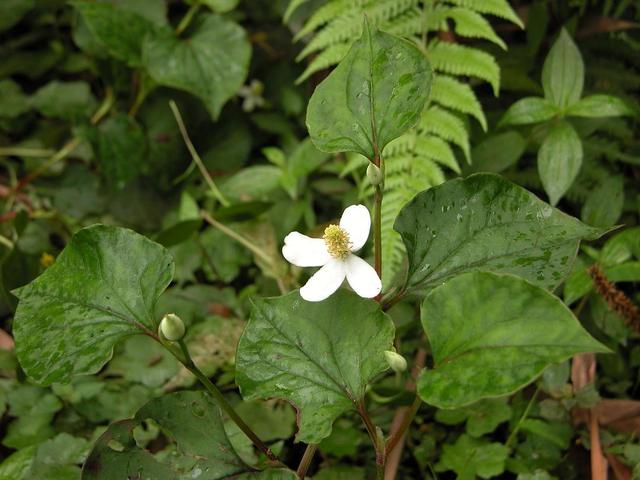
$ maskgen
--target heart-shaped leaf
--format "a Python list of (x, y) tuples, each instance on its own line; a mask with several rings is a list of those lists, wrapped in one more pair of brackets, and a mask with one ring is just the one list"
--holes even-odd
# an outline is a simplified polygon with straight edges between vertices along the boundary
[(588, 226), (550, 206), (526, 190), (497, 175), (489, 174), (477, 174), (464, 179), (455, 179), (420, 193), (402, 209), (393, 228), (402, 235), (409, 258), (408, 287), (423, 286), (431, 289), (451, 276), (478, 269), (517, 274), (538, 285), (551, 289), (558, 285), (570, 272), (580, 239), (596, 239), (603, 231)]
[(341, 414), (351, 409), (358, 409), (363, 400), (366, 386), (374, 377), (388, 368), (383, 352), (392, 348), (394, 333), (393, 323), (374, 301), (361, 298), (351, 292), (340, 290), (327, 300), (317, 303), (304, 301), (297, 291), (281, 297), (256, 300), (247, 326), (238, 346), (236, 362), (236, 380), (245, 399), (279, 397), (290, 401), (299, 411), (299, 429), (296, 439), (308, 443), (318, 443), (330, 434), (333, 421)]
[(121, 8), (109, 2), (101, 2), (82, 0), (78, 0), (71, 3), (81, 15), (88, 29), (100, 46), (106, 50), (111, 56), (125, 62), (133, 67), (141, 66), (142, 43), (146, 34), (152, 32), (155, 26), (150, 20), (126, 8)]
[(189, 39), (181, 39), (171, 30), (167, 28), (159, 30), (153, 35), (147, 37), (143, 47), (144, 64), (153, 79), (159, 84), (187, 91), (201, 99), (213, 117), (217, 118), (224, 103), (235, 94), (242, 85), (247, 75), (251, 53), (251, 48), (245, 32), (239, 25), (230, 20), (210, 13), (197, 27)]
[(345, 57), (336, 68), (316, 89), (309, 102), (307, 113), (307, 124), (312, 141), (321, 150), (327, 152), (353, 151), (372, 159), (392, 140), (398, 137), (417, 122), (430, 92), (432, 73), (430, 65), (422, 52), (414, 45), (395, 36), (371, 29), (366, 21), (362, 36), (353, 45)]
[[(84, 465), (82, 480), (106, 480), (132, 478), (221, 480), (225, 479), (296, 480), (295, 473), (285, 470), (268, 470), (261, 472), (252, 469), (241, 460), (227, 437), (219, 409), (206, 393), (195, 391), (181, 391), (152, 400), (140, 409), (134, 418), (112, 424), (96, 442)], [(176, 454), (164, 455), (162, 461), (136, 444), (134, 430), (151, 418), (176, 444), (177, 450)]]
[(127, 336), (142, 333), (154, 336), (157, 329), (154, 313), (155, 302), (172, 279), (174, 268), (173, 258), (165, 248), (130, 230), (124, 228), (96, 225), (77, 232), (53, 265), (34, 281), (15, 292), (20, 300), (14, 317), (14, 334), (18, 359), (25, 372), (38, 382), (44, 384), (69, 381), (73, 375), (95, 373), (110, 359), (114, 343)]
[(548, 365), (565, 360), (577, 353), (588, 352), (610, 352), (585, 331), (569, 309), (557, 298), (543, 289), (515, 276), (483, 272), (469, 272), (449, 280), (429, 293), (422, 304), (421, 317), (423, 326), (428, 336), (434, 359), (434, 369), (424, 369), (418, 380), (418, 393), (424, 401), (441, 408), (457, 408), (485, 398), (510, 394), (534, 380)]

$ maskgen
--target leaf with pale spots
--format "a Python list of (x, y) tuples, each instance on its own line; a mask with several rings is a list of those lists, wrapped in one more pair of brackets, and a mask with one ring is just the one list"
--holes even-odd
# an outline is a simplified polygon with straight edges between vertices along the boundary
[(590, 227), (552, 207), (521, 187), (495, 174), (477, 174), (464, 179), (455, 179), (420, 193), (402, 209), (393, 228), (401, 234), (408, 254), (409, 263), (407, 283), (408, 287), (433, 288), (453, 276), (472, 270), (485, 270), (515, 274), (545, 288), (553, 289), (569, 274), (581, 239), (595, 239), (605, 231)]
[(113, 347), (121, 338), (140, 333), (155, 334), (157, 327), (154, 311), (155, 302), (171, 281), (174, 269), (173, 258), (165, 248), (126, 228), (97, 225), (79, 230), (51, 267), (31, 283), (14, 292), (20, 299), (14, 318), (14, 333), (18, 359), (25, 373), (44, 386), (56, 382), (68, 382), (73, 375), (96, 373), (111, 358)]
[(316, 89), (309, 102), (306, 121), (311, 139), (318, 149), (325, 152), (351, 151), (359, 153), (373, 160), (376, 152), (381, 152), (388, 143), (401, 135), (418, 121), (430, 92), (432, 77), (431, 67), (424, 54), (410, 42), (372, 28), (365, 22), (362, 37), (356, 41), (340, 64)]
[(510, 394), (534, 380), (547, 366), (567, 359), (578, 353), (589, 352), (608, 353), (608, 349), (590, 336), (570, 311), (559, 299), (543, 289), (515, 276), (485, 272), (469, 272), (451, 279), (430, 292), (422, 303), (421, 320), (428, 337), (434, 360), (434, 368), (423, 370), (418, 380), (418, 393), (424, 401), (440, 408), (459, 408), (482, 399)]
[[(171, 394), (152, 400), (140, 409), (133, 419), (112, 424), (96, 442), (84, 465), (82, 480), (106, 480), (132, 478), (221, 480), (225, 479), (286, 480), (296, 480), (293, 472), (284, 469), (256, 471), (244, 463), (237, 454), (227, 436), (219, 409), (207, 393), (194, 391), (184, 391)], [(134, 435), (134, 429), (143, 428), (147, 420), (154, 421), (175, 445), (175, 453), (157, 456), (137, 445)]]
[(256, 300), (247, 326), (238, 346), (236, 362), (236, 381), (245, 399), (279, 397), (289, 401), (299, 410), (297, 440), (309, 443), (317, 443), (329, 436), (334, 420), (344, 412), (358, 408), (364, 398), (366, 385), (376, 376), (388, 368), (383, 351), (392, 349), (394, 334), (393, 323), (375, 301), (361, 298), (351, 292), (340, 290), (323, 302), (305, 302), (297, 292), (275, 298)]

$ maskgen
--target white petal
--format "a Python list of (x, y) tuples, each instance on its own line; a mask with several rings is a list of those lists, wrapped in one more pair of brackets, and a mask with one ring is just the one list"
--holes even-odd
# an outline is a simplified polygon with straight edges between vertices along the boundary
[(307, 301), (316, 302), (321, 301), (327, 298), (337, 290), (345, 279), (345, 262), (337, 259), (332, 259), (314, 274), (300, 290), (301, 297)]
[(327, 263), (332, 258), (327, 250), (326, 245), (323, 239), (311, 238), (297, 232), (292, 232), (283, 239), (285, 243), (282, 249), (282, 253), (286, 260), (295, 265), (301, 267), (310, 267), (321, 266)]
[(363, 205), (351, 205), (344, 211), (340, 221), (340, 227), (342, 228), (348, 233), (351, 244), (351, 251), (355, 252), (361, 249), (367, 241), (371, 225), (371, 218), (368, 209)]
[(354, 255), (349, 255), (345, 261), (346, 271), (346, 277), (349, 284), (358, 295), (365, 298), (372, 298), (376, 296), (380, 293), (382, 286), (381, 281), (374, 268), (361, 258)]

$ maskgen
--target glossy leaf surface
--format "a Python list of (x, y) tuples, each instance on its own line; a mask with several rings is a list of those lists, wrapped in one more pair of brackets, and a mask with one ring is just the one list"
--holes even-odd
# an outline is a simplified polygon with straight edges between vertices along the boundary
[(526, 190), (497, 175), (489, 174), (477, 174), (464, 179), (455, 179), (420, 193), (400, 211), (394, 227), (402, 236), (409, 256), (408, 286), (433, 288), (452, 276), (478, 269), (517, 274), (538, 285), (551, 289), (560, 283), (569, 273), (581, 238), (591, 239), (598, 237), (601, 232), (553, 208)]
[(29, 376), (43, 384), (69, 381), (73, 375), (95, 373), (111, 358), (113, 345), (126, 336), (140, 333), (155, 334), (157, 327), (154, 312), (155, 301), (171, 281), (174, 268), (173, 260), (168, 251), (159, 245), (128, 229), (97, 225), (80, 230), (72, 239), (53, 265), (34, 281), (15, 292), (20, 300), (15, 316), (14, 327), (18, 358), (22, 367)]
[(354, 151), (372, 160), (392, 140), (398, 137), (418, 121), (430, 91), (432, 75), (430, 66), (423, 53), (409, 42), (370, 27), (366, 22), (362, 37), (356, 41), (340, 64), (316, 89), (310, 100), (307, 112), (307, 125), (314, 144), (321, 150), (327, 152)]
[(383, 352), (391, 348), (394, 336), (394, 324), (375, 301), (360, 298), (352, 292), (340, 290), (326, 300), (318, 303), (306, 302), (296, 292), (280, 297), (256, 300), (249, 323), (238, 345), (236, 364), (236, 380), (245, 399), (277, 397), (290, 401), (299, 411), (299, 429), (296, 439), (308, 443), (317, 443), (330, 434), (333, 421), (341, 414), (351, 409), (356, 409), (363, 400), (366, 385), (377, 375), (388, 368)]
[(585, 331), (569, 309), (556, 297), (544, 290), (518, 277), (487, 272), (471, 272), (451, 279), (429, 293), (422, 304), (421, 319), (430, 343), (434, 359), (434, 368), (423, 370), (418, 381), (418, 392), (424, 401), (442, 408), (457, 408), (485, 398), (503, 396), (514, 392), (535, 379), (548, 365), (565, 360), (577, 353), (588, 352), (608, 352), (608, 349), (595, 340)]

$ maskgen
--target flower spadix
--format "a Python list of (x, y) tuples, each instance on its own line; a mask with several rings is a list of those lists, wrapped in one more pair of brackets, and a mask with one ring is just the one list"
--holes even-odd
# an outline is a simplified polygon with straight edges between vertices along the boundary
[(373, 298), (381, 292), (381, 281), (375, 270), (364, 260), (353, 254), (363, 247), (369, 235), (371, 220), (368, 209), (362, 205), (352, 205), (345, 210), (338, 225), (331, 225), (326, 228), (322, 238), (311, 238), (298, 232), (292, 232), (285, 237), (285, 243), (282, 250), (283, 256), (292, 264), (301, 267), (321, 267), (300, 290), (301, 297), (308, 301), (321, 301), (327, 298), (337, 290), (346, 278), (353, 290), (362, 297)]

